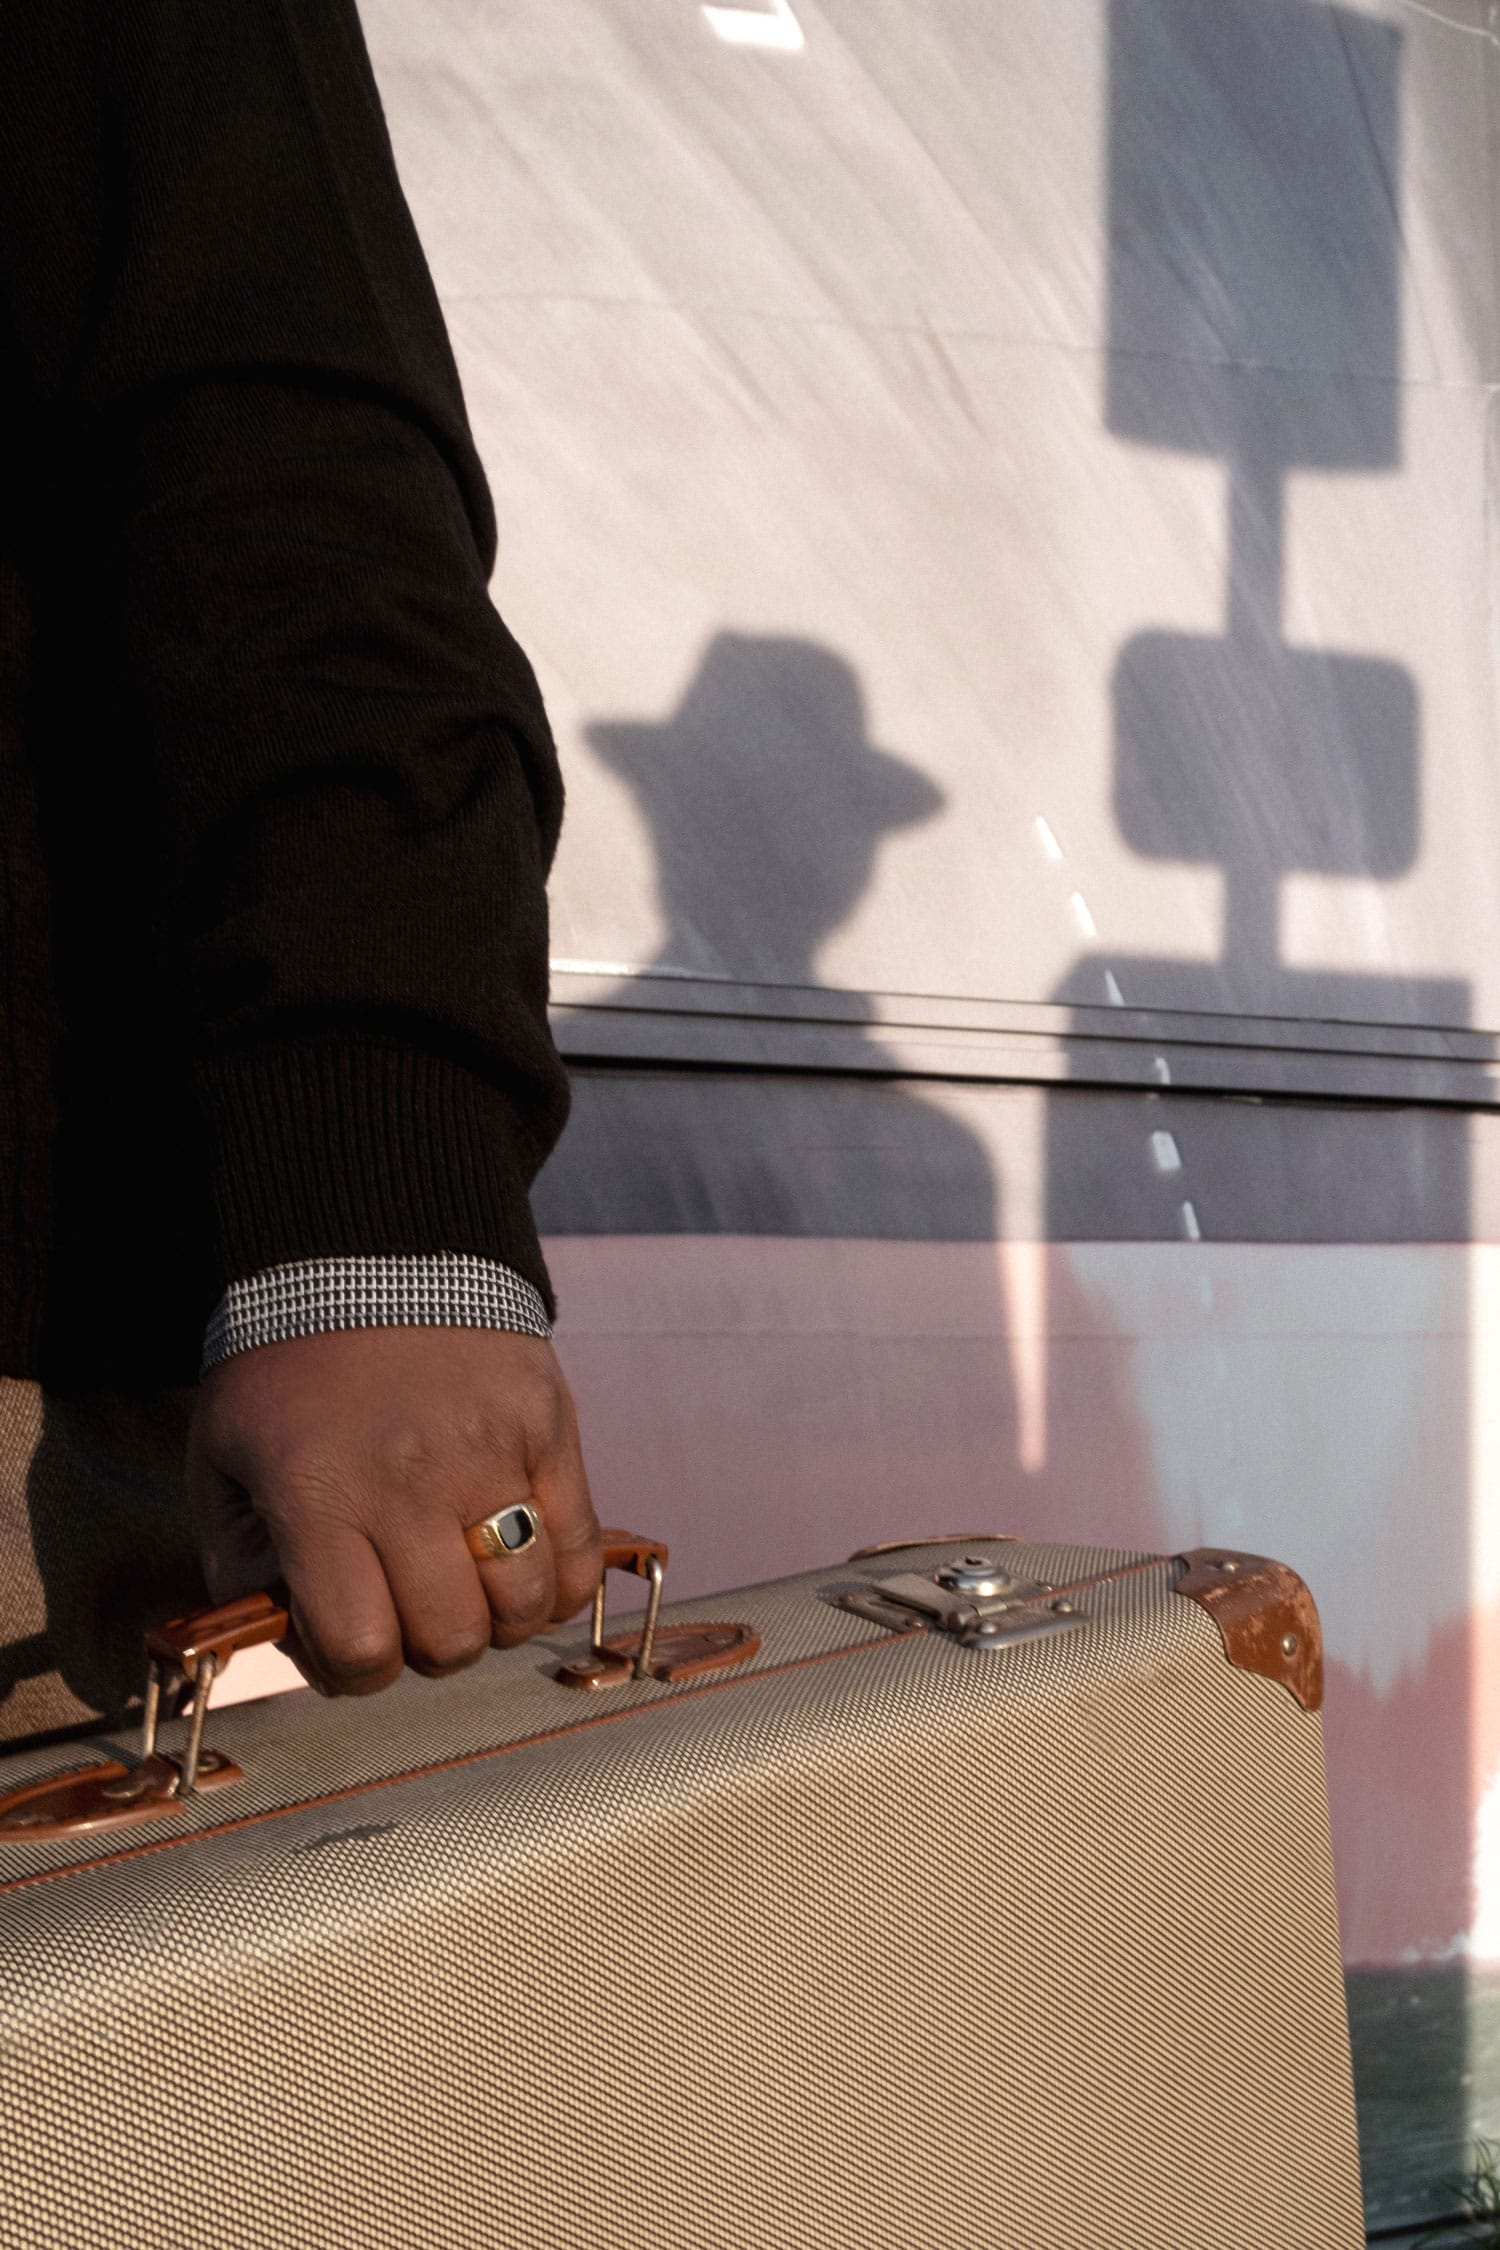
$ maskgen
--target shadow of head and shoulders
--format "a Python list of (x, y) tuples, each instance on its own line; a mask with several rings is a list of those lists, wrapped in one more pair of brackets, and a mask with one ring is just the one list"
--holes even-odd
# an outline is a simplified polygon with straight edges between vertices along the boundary
[[(942, 792), (910, 762), (872, 739), (859, 676), (837, 652), (803, 638), (721, 632), (709, 642), (675, 710), (661, 721), (611, 720), (587, 728), (589, 747), (632, 796), (652, 838), (662, 939), (644, 974), (700, 981), (699, 997), (721, 983), (768, 988), (768, 1014), (780, 989), (804, 1003), (824, 989), (820, 957), (867, 897), (883, 846), (939, 813)], [(549, 1232), (712, 1233), (988, 1240), (995, 1230), (995, 1188), (985, 1148), (950, 1110), (881, 1074), (884, 1056), (863, 995), (839, 989), (836, 1012), (857, 1039), (854, 1070), (837, 1076), (775, 1069), (738, 1073), (657, 1069), (578, 1078), (572, 1128), (538, 1187), (541, 1222)]]

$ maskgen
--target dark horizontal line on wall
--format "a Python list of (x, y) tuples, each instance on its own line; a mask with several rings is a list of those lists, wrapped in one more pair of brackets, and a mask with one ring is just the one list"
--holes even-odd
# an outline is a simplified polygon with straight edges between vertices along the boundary
[(576, 1062), (759, 1069), (997, 1083), (1068, 1083), (1238, 1095), (1431, 1104), (1467, 1108), (1500, 1108), (1500, 1037), (1461, 1028), (1014, 1002), (747, 984), (644, 973), (621, 975), (553, 970), (553, 1030), (564, 1057)]

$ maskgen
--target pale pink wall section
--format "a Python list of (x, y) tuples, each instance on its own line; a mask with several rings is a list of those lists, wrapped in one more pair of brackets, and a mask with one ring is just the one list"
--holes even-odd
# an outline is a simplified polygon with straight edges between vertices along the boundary
[(1500, 1938), (1500, 1835), (1487, 1855), (1479, 1818), (1500, 1757), (1493, 1712), (1493, 1619), (1476, 1608), (1475, 1450), (1469, 1254), (1464, 1248), (1097, 1244), (1052, 1246), (675, 1237), (554, 1239), (546, 1247), (563, 1308), (559, 1345), (578, 1397), (600, 1516), (671, 1542), (670, 1588), (685, 1595), (823, 1564), (875, 1540), (986, 1528), (1168, 1549), (1214, 1540), (1283, 1556), (1309, 1577), (1323, 1611), (1330, 1667), (1326, 1724), (1346, 1955), (1362, 1961), (1438, 1956)]
[[(1128, 1244), (928, 1244), (714, 1237), (556, 1238), (546, 1246), (563, 1309), (558, 1345), (577, 1394), (600, 1518), (665, 1538), (673, 1551), (668, 1590), (682, 1597), (830, 1563), (875, 1540), (987, 1529), (1169, 1550), (1214, 1540), (1280, 1556), (1304, 1572), (1322, 1609), (1329, 1676), (1325, 1723), (1344, 1950), (1352, 1962), (1500, 1955), (1500, 1249)], [(298, 1684), (288, 1663), (270, 1649), (237, 1661), (220, 1694), (225, 1702)]]

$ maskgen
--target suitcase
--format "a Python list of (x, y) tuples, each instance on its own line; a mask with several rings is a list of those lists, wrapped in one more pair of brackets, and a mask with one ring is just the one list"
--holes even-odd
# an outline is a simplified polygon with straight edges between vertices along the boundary
[[(1364, 2240), (1322, 1763), (1318, 1621), (1302, 1582), (1275, 1562), (1213, 1550), (1174, 1558), (972, 1536), (864, 1553), (846, 1565), (667, 1609), (626, 1634), (595, 1618), (437, 1684), (410, 1677), (376, 1699), (327, 1704), (307, 1693), (212, 1710), (211, 1676), (231, 1652), (283, 1624), (265, 1596), (152, 1638), (157, 1747), (140, 1763), (117, 1743), (32, 1751), (0, 1761), (0, 2243), (24, 2250), (976, 2250), (1349, 2250)], [(610, 1533), (611, 1558), (660, 1584), (663, 1550)], [(193, 1719), (171, 1718), (173, 1668), (199, 1681)]]

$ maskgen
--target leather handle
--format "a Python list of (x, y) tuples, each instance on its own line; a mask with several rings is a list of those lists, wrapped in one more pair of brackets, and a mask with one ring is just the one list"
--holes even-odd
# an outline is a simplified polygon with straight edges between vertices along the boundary
[(145, 1635), (147, 1657), (193, 1681), (202, 1658), (213, 1655), (221, 1672), (235, 1653), (284, 1638), (289, 1628), (288, 1610), (268, 1593), (260, 1592), (164, 1624)]
[[(201, 1660), (213, 1656), (221, 1673), (235, 1653), (284, 1638), (290, 1628), (287, 1606), (267, 1592), (259, 1592), (168, 1622), (146, 1633), (145, 1646), (148, 1658), (194, 1682)], [(602, 1530), (604, 1572), (616, 1570), (658, 1581), (667, 1566), (670, 1551), (665, 1543), (615, 1527)]]
[[(286, 1604), (262, 1591), (164, 1623), (145, 1634), (146, 1655), (193, 1681), (201, 1658), (211, 1655), (217, 1659), (220, 1672), (235, 1653), (284, 1638), (290, 1626)], [(605, 1571), (618, 1570), (646, 1578), (651, 1576), (653, 1562), (664, 1571), (670, 1555), (666, 1544), (626, 1530), (607, 1528), (601, 1532)]]
[[(602, 1528), (603, 1566), (593, 1602), (590, 1648), (586, 1656), (564, 1662), (555, 1675), (565, 1686), (593, 1688), (648, 1678), (669, 1551), (664, 1543), (616, 1528)], [(644, 1577), (649, 1581), (646, 1615), (638, 1649), (630, 1657), (604, 1646), (604, 1629), (607, 1576), (612, 1569)]]
[(604, 1552), (604, 1571), (617, 1570), (644, 1577), (649, 1577), (652, 1560), (656, 1561), (664, 1571), (670, 1559), (667, 1545), (623, 1530), (606, 1528), (600, 1534)]
[[(203, 1730), (214, 1682), (235, 1653), (282, 1638), (288, 1630), (288, 1610), (269, 1593), (259, 1592), (167, 1623), (146, 1633), (147, 1676), (140, 1759), (132, 1766), (115, 1759), (80, 1768), (0, 1794), (0, 1840), (43, 1841), (123, 1827), (181, 1814), (184, 1803), (204, 1789), (223, 1788), (243, 1778), (233, 1761), (203, 1747)], [(178, 1674), (194, 1685), (194, 1709), (186, 1743), (179, 1757), (164, 1756), (156, 1747), (164, 1692)]]

